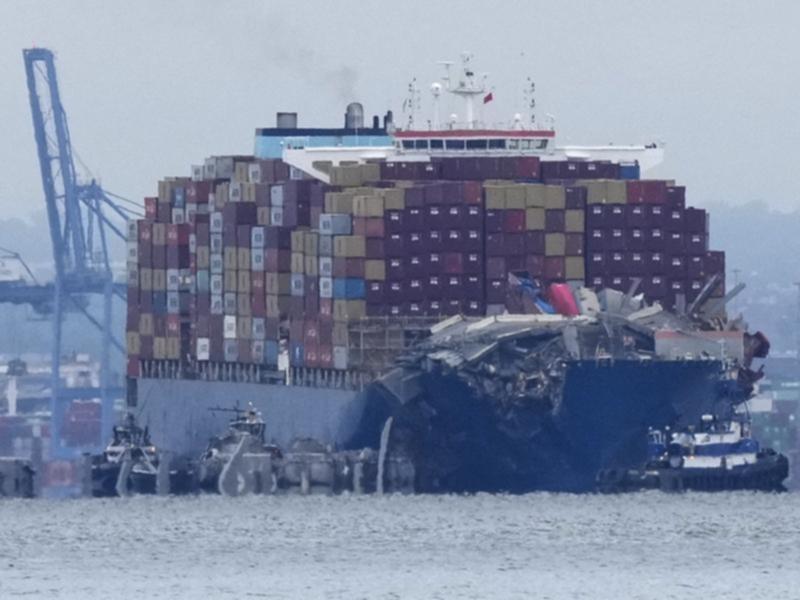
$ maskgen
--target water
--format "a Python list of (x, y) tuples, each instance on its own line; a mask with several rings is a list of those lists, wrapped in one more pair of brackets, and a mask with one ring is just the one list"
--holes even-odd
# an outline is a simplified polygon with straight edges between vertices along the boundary
[(261, 497), (230, 499), (215, 497), (56, 501), (0, 501), (0, 598), (120, 599), (137, 598), (237, 599), (250, 598), (358, 599), (371, 598), (629, 599), (744, 598), (750, 600), (800, 597), (800, 494), (773, 495), (744, 493), (667, 495), (651, 492), (621, 496), (584, 496), (537, 494), (523, 496)]

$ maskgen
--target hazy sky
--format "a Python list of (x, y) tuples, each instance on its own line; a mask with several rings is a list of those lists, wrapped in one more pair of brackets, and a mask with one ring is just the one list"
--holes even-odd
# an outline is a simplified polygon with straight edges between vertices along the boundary
[(108, 189), (134, 199), (153, 193), (159, 176), (187, 174), (189, 166), (210, 154), (251, 153), (254, 128), (273, 125), (276, 110), (297, 110), (301, 126), (338, 126), (350, 96), (363, 102), (368, 115), (392, 108), (399, 114), (408, 81), (415, 75), (425, 88), (440, 74), (435, 61), (456, 58), (463, 49), (475, 52), (477, 71), (487, 71), (496, 91), (487, 118), (502, 121), (521, 108), (523, 79), (530, 74), (537, 83), (539, 114), (553, 113), (561, 142), (580, 143), (667, 141), (667, 159), (657, 174), (687, 184), (691, 203), (765, 201), (782, 210), (798, 207), (797, 165), (800, 161), (800, 68), (800, 2), (647, 2), (473, 1), (335, 2), (222, 1), (50, 2), (1, 0), (0, 9), (0, 207), (5, 215), (27, 216), (43, 207), (21, 50), (34, 45), (55, 49), (63, 102), (66, 106), (74, 148)]

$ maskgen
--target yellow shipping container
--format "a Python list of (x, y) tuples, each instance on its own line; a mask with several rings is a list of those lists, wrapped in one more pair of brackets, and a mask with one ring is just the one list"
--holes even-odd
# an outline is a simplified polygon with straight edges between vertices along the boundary
[(565, 262), (565, 275), (566, 279), (577, 280), (585, 280), (585, 272), (584, 257), (566, 257)]
[(553, 210), (554, 209), (564, 209), (566, 205), (566, 196), (564, 187), (560, 185), (547, 185), (545, 192), (545, 208)]
[(365, 257), (366, 251), (366, 242), (365, 237), (352, 235), (350, 236), (334, 236), (334, 256), (346, 258), (361, 258)]
[(531, 231), (541, 231), (545, 229), (545, 209), (541, 208), (526, 208), (526, 230)]
[(546, 200), (546, 186), (542, 184), (525, 184), (526, 198), (526, 207), (531, 208), (546, 208), (547, 205)]
[(545, 235), (545, 256), (564, 256), (566, 251), (565, 235), (561, 233), (549, 233)]
[(385, 260), (365, 260), (365, 279), (373, 281), (382, 281), (386, 279), (385, 264)]
[(583, 210), (579, 209), (567, 209), (565, 212), (565, 231), (571, 233), (583, 233), (585, 230), (585, 214)]

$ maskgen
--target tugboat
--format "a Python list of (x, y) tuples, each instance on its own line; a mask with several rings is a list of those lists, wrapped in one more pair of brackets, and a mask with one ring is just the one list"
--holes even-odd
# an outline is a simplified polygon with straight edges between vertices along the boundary
[(788, 458), (770, 449), (761, 449), (759, 442), (751, 437), (750, 422), (745, 418), (718, 419), (706, 413), (702, 418), (699, 431), (691, 430), (671, 433), (653, 429), (648, 432), (648, 462), (642, 470), (621, 470), (609, 469), (601, 471), (597, 478), (597, 489), (602, 492), (634, 491), (644, 489), (660, 489), (664, 491), (721, 491), (736, 490), (785, 491), (783, 484), (789, 473)]
[(155, 447), (150, 443), (148, 431), (139, 427), (136, 423), (133, 415), (127, 414), (122, 425), (114, 425), (112, 438), (101, 455), (93, 457), (91, 470), (92, 488), (92, 496), (97, 497), (111, 497), (119, 495), (121, 491), (126, 493), (134, 490), (132, 478), (126, 478), (126, 482), (120, 482), (120, 476), (125, 460), (130, 460), (135, 468), (141, 463), (151, 466), (157, 458)]
[[(271, 460), (282, 459), (282, 452), (278, 446), (265, 442), (265, 421), (251, 404), (247, 410), (218, 408), (213, 410), (225, 412), (233, 412), (235, 416), (230, 422), (224, 435), (212, 437), (206, 450), (200, 458), (198, 466), (198, 484), (202, 490), (222, 493), (228, 479), (235, 490), (229, 490), (237, 494), (246, 491), (237, 489), (246, 480), (230, 470), (235, 467), (236, 459), (246, 455), (266, 456)], [(272, 487), (272, 481), (263, 483)]]

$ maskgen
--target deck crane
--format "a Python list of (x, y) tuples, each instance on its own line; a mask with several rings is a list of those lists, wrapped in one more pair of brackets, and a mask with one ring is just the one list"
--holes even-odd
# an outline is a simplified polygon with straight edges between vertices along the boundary
[[(63, 446), (61, 431), (67, 406), (75, 399), (101, 398), (102, 404), (102, 436), (107, 435), (112, 426), (114, 398), (122, 396), (123, 390), (113, 386), (110, 377), (110, 353), (112, 346), (124, 353), (124, 348), (111, 330), (113, 296), (125, 299), (126, 286), (114, 282), (109, 257), (109, 237), (126, 238), (126, 220), (138, 210), (124, 207), (122, 202), (131, 202), (104, 190), (94, 178), (79, 178), (76, 170), (65, 111), (59, 93), (53, 52), (43, 48), (23, 49), (28, 90), (52, 247), (55, 272), (52, 293), (53, 335), (51, 357), (52, 378), (51, 385), (51, 454), (54, 458), (72, 459), (80, 452), (99, 452), (102, 446), (103, 439), (97, 440), (97, 447), (76, 449)], [(82, 313), (102, 337), (99, 386), (65, 387), (59, 374), (63, 340), (63, 322), (65, 311), (75, 309)], [(98, 318), (91, 313), (81, 298), (102, 295), (102, 316)]]

